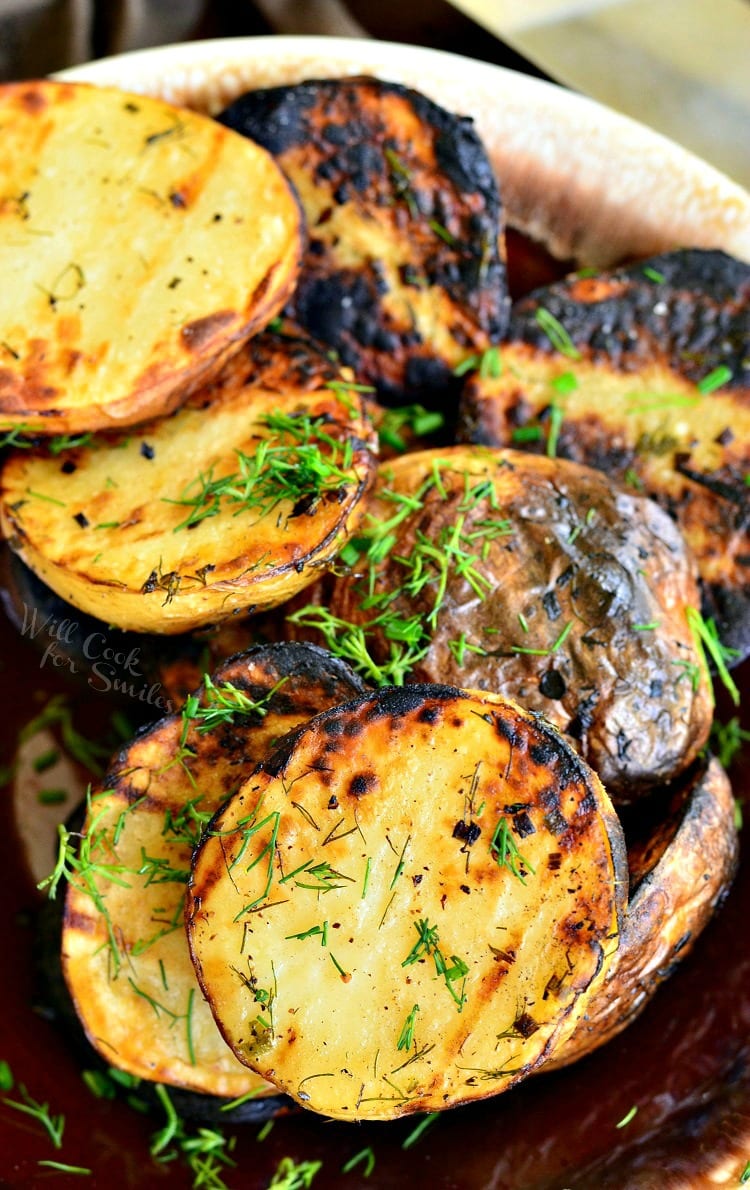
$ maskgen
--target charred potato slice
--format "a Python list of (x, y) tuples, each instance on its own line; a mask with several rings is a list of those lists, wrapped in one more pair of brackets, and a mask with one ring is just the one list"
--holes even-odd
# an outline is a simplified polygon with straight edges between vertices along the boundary
[(369, 78), (315, 81), (247, 93), (232, 104), (218, 119), (269, 149), (295, 186), (307, 219), (309, 240), (297, 289), (286, 311), (292, 320), (335, 349), (360, 380), (373, 385), (389, 400), (424, 399), (427, 390), (433, 404), (457, 395), (452, 369), (471, 353), (482, 352), (505, 333), (508, 309), (504, 258), (500, 237), (500, 199), (492, 169), (470, 119), (454, 116), (411, 89)]
[(361, 683), (344, 664), (312, 646), (279, 645), (254, 649), (230, 661), (214, 674), (210, 685), (180, 713), (165, 718), (124, 747), (89, 803), (79, 866), (69, 885), (65, 910), (62, 947), (64, 976), (86, 1035), (107, 1062), (140, 1077), (225, 1097), (274, 1091), (234, 1058), (219, 1034), (197, 987), (183, 927), (183, 903), (192, 850), (206, 821), (286, 733), (319, 712), (362, 693)]
[(131, 424), (172, 409), (251, 334), (266, 325), (288, 297), (296, 280), (302, 239), (299, 210), (284, 176), (267, 152), (207, 118), (156, 99), (109, 89), (47, 80), (0, 86), (2, 196), (0, 203), (0, 427), (23, 427), (47, 435)]
[(515, 445), (543, 453), (554, 439), (557, 454), (595, 467), (657, 500), (674, 517), (698, 562), (705, 613), (714, 617), (723, 641), (744, 656), (750, 653), (750, 490), (746, 480), (750, 464), (750, 266), (720, 252), (693, 250), (665, 254), (636, 265), (595, 276), (575, 276), (529, 295), (514, 307), (507, 344), (502, 349), (503, 369), (499, 377), (472, 377), (462, 399), (459, 434), (464, 440), (495, 446)]
[(353, 571), (322, 587), (323, 608), (305, 604), (291, 615), (291, 632), (322, 631), (327, 642), (373, 680), (443, 681), (499, 692), (544, 715), (568, 735), (617, 800), (628, 801), (686, 768), (706, 741), (711, 724), (713, 700), (685, 611), (699, 601), (693, 569), (674, 523), (656, 504), (635, 493), (612, 487), (600, 473), (574, 463), (508, 451), (459, 447), (411, 454), (383, 466), (365, 531), (344, 553)]
[(194, 396), (174, 416), (55, 455), (42, 450), (18, 452), (8, 459), (0, 479), (0, 516), (10, 544), (48, 585), (78, 608), (121, 628), (143, 632), (177, 633), (243, 613), (272, 608), (305, 586), (330, 562), (362, 516), (364, 495), (374, 474), (374, 437), (357, 392), (349, 390), (339, 374), (330, 379), (331, 363), (305, 348), (306, 365), (290, 359), (285, 339), (260, 336), (233, 358), (215, 383)]
[(389, 688), (323, 714), (289, 738), (217, 815), (195, 856), (186, 912), (189, 941), (200, 981), (222, 1031), (238, 1057), (310, 1110), (346, 1120), (387, 1119), (485, 1097), (510, 1088), (549, 1057), (569, 1034), (617, 949), (618, 915), (626, 884), (620, 827), (599, 781), (554, 730), (500, 697), (470, 694), (447, 686)]
[(552, 1066), (567, 1065), (613, 1038), (643, 1010), (657, 989), (686, 955), (732, 884), (738, 860), (738, 842), (731, 785), (717, 759), (710, 758), (670, 797), (666, 807), (660, 798), (661, 816), (647, 825), (645, 834), (627, 845), (631, 895), (623, 921), (618, 952), (605, 978), (570, 1037), (552, 1059)]

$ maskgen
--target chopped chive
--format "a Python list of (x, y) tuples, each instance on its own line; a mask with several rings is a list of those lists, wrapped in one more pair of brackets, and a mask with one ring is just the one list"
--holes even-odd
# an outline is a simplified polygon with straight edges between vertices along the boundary
[(346, 1173), (350, 1172), (361, 1164), (365, 1164), (361, 1174), (366, 1178), (369, 1177), (375, 1166), (375, 1156), (372, 1147), (369, 1146), (361, 1150), (347, 1161), (341, 1168), (341, 1172)]
[(564, 396), (569, 395), (579, 387), (579, 383), (577, 378), (574, 373), (567, 371), (557, 376), (550, 382), (555, 391)]
[(615, 1126), (618, 1129), (626, 1127), (635, 1117), (638, 1111), (638, 1106), (634, 1105), (626, 1114)]
[(40, 790), (37, 795), (38, 802), (42, 805), (56, 805), (64, 803), (68, 797), (67, 790), (50, 788)]
[(90, 1168), (72, 1165), (47, 1159), (41, 1159), (36, 1163), (40, 1166), (50, 1168), (62, 1172), (83, 1176), (89, 1176), (93, 1173)]
[(541, 427), (537, 425), (526, 425), (514, 429), (511, 436), (512, 443), (521, 443), (539, 441), (543, 436), (543, 432)]
[(27, 494), (34, 497), (61, 507), (66, 507), (66, 503), (58, 499), (43, 493), (27, 488)]
[(543, 307), (539, 307), (535, 313), (535, 319), (539, 327), (546, 335), (553, 347), (562, 354), (573, 360), (578, 360), (582, 358), (580, 352), (575, 346), (568, 332), (560, 322), (550, 311)]
[(49, 749), (37, 756), (33, 763), (33, 768), (36, 773), (42, 773), (54, 765), (58, 760), (60, 755), (59, 750), (53, 747)]
[(709, 395), (719, 388), (729, 383), (733, 379), (733, 374), (730, 368), (725, 365), (719, 365), (706, 375), (697, 385), (698, 391), (703, 395)]
[(666, 279), (664, 274), (650, 266), (644, 266), (642, 272), (644, 276), (658, 284), (664, 283)]
[(429, 1126), (433, 1124), (438, 1117), (439, 1112), (433, 1112), (425, 1115), (416, 1126), (409, 1134), (402, 1144), (402, 1150), (407, 1150), (417, 1143)]
[(563, 645), (571, 631), (573, 626), (573, 621), (568, 621), (561, 631), (557, 638), (551, 647), (550, 652), (554, 653)]

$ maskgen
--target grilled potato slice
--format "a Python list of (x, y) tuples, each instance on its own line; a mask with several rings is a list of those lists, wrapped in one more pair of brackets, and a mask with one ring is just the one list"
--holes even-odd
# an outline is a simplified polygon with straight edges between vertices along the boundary
[(251, 334), (264, 326), (290, 295), (298, 270), (302, 236), (298, 206), (278, 166), (265, 151), (207, 118), (154, 99), (103, 88), (47, 80), (0, 86), (2, 196), (0, 207), (0, 425), (54, 434), (126, 425), (171, 410)]
[(319, 716), (290, 737), (217, 815), (196, 854), (185, 913), (197, 973), (222, 1032), (239, 1058), (307, 1108), (341, 1119), (390, 1119), (416, 1111), (437, 1110), (504, 1091), (542, 1064), (567, 1037), (616, 951), (619, 913), (627, 885), (621, 829), (600, 782), (551, 727), (498, 696), (471, 694), (447, 686), (388, 688)]
[(252, 340), (227, 364), (220, 377), (169, 418), (56, 455), (40, 451), (17, 452), (8, 459), (0, 479), (0, 516), (11, 546), (50, 587), (80, 609), (126, 630), (177, 633), (248, 611), (262, 611), (283, 601), (310, 582), (332, 559), (362, 515), (363, 498), (374, 473), (374, 437), (359, 398), (327, 361), (306, 347), (297, 361), (286, 340), (271, 335)]
[(571, 1035), (551, 1061), (551, 1067), (567, 1065), (610, 1040), (642, 1012), (660, 985), (687, 954), (729, 889), (737, 867), (739, 849), (731, 784), (716, 757), (700, 762), (698, 768), (671, 796), (657, 798), (642, 835), (627, 843), (631, 895), (622, 928), (618, 952), (602, 984)]
[(721, 639), (742, 657), (750, 653), (750, 491), (745, 480), (750, 468), (750, 266), (719, 252), (694, 249), (667, 254), (609, 273), (571, 278), (531, 294), (514, 307), (508, 342), (502, 349), (503, 370), (499, 376), (472, 377), (462, 399), (459, 434), (463, 440), (495, 446), (515, 445), (542, 452), (554, 441), (558, 455), (591, 465), (659, 501), (677, 522), (697, 560), (702, 585), (704, 614), (715, 618)]
[(75, 1006), (88, 1039), (109, 1063), (140, 1077), (226, 1097), (272, 1093), (274, 1089), (236, 1060), (221, 1038), (196, 983), (183, 927), (183, 900), (192, 851), (204, 823), (285, 733), (324, 709), (361, 694), (362, 685), (346, 666), (315, 647), (295, 644), (260, 647), (230, 660), (213, 675), (211, 685), (185, 706), (185, 712), (165, 718), (125, 746), (90, 800), (78, 865), (68, 887), (63, 930), (63, 971)]
[(291, 631), (303, 636), (318, 628), (332, 649), (351, 659), (372, 680), (444, 681), (499, 692), (546, 717), (566, 733), (618, 801), (629, 801), (686, 768), (706, 741), (712, 719), (712, 697), (686, 612), (699, 598), (692, 565), (675, 525), (658, 506), (638, 494), (612, 487), (600, 473), (577, 464), (510, 451), (458, 447), (414, 453), (384, 465), (364, 533), (344, 553), (354, 572), (321, 587), (320, 606), (304, 605), (291, 615)]
[(508, 303), (500, 221), (500, 198), (492, 169), (470, 119), (454, 116), (411, 89), (371, 78), (317, 80), (247, 93), (225, 110), (219, 120), (268, 148), (294, 184), (307, 219), (309, 240), (297, 289), (286, 311), (292, 320), (335, 349), (360, 380), (373, 385), (390, 401), (422, 399), (434, 405), (458, 395), (452, 369), (470, 354), (483, 351), (502, 336), (507, 325)]

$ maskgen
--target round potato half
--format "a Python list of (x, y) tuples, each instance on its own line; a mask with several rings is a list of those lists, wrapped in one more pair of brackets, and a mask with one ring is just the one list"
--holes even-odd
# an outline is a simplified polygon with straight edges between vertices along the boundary
[(136, 1076), (218, 1096), (268, 1095), (275, 1090), (236, 1059), (221, 1037), (196, 982), (183, 927), (183, 903), (192, 850), (207, 820), (286, 733), (322, 710), (361, 693), (361, 684), (345, 665), (316, 648), (302, 645), (258, 647), (225, 663), (179, 713), (168, 716), (137, 737), (115, 757), (97, 792), (90, 797), (77, 868), (67, 890), (62, 947), (64, 975), (82, 1025), (91, 1043), (109, 1063)]
[(628, 845), (631, 897), (624, 918), (618, 954), (572, 1035), (553, 1059), (552, 1066), (568, 1065), (611, 1039), (638, 1016), (660, 986), (686, 956), (732, 884), (739, 856), (734, 800), (728, 776), (716, 758), (711, 756), (674, 791), (667, 806), (648, 815), (644, 835)]
[(3, 472), (0, 516), (10, 545), (54, 591), (81, 610), (123, 629), (177, 634), (239, 613), (272, 608), (308, 584), (333, 557), (363, 514), (363, 497), (375, 473), (374, 437), (358, 394), (340, 378), (334, 382), (312, 354), (306, 375), (294, 373), (292, 348), (280, 347), (273, 336), (258, 336), (227, 363), (220, 377), (169, 418), (56, 455), (41, 450), (14, 453)]
[(438, 685), (387, 689), (320, 715), (287, 742), (215, 817), (196, 855), (186, 908), (188, 935), (198, 976), (223, 1034), (239, 1058), (309, 1109), (342, 1119), (387, 1119), (485, 1097), (508, 1089), (543, 1062), (571, 1031), (617, 949), (619, 918), (627, 888), (621, 830), (600, 782), (554, 730), (507, 701)]
[(278, 311), (294, 286), (302, 246), (298, 205), (281, 171), (263, 149), (200, 115), (154, 99), (91, 86), (52, 80), (0, 86), (0, 171), (3, 177), (0, 223), (0, 425), (53, 434), (130, 424), (172, 409), (201, 380)]
[(509, 450), (458, 447), (415, 452), (383, 465), (362, 534), (344, 552), (352, 572), (334, 579), (326, 608), (300, 608), (289, 617), (297, 632), (318, 628), (335, 652), (363, 639), (377, 668), (400, 666), (407, 681), (442, 682), (499, 692), (542, 714), (568, 735), (614, 797), (627, 802), (686, 768), (706, 741), (712, 717), (711, 694), (686, 609), (701, 606), (693, 564), (676, 527), (662, 509), (638, 493), (612, 486), (604, 474), (568, 461)]

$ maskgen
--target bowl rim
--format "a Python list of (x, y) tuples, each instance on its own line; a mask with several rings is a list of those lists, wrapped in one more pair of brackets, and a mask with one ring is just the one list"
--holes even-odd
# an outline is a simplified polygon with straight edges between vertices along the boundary
[(473, 118), (500, 178), (509, 223), (544, 244), (556, 257), (600, 267), (678, 247), (720, 248), (750, 263), (750, 193), (718, 170), (656, 131), (587, 97), (553, 83), (446, 51), (364, 38), (283, 35), (213, 39), (154, 47), (105, 58), (62, 71), (54, 77), (158, 95), (171, 102), (214, 113), (244, 90), (314, 77), (367, 73), (416, 87), (440, 104)]

